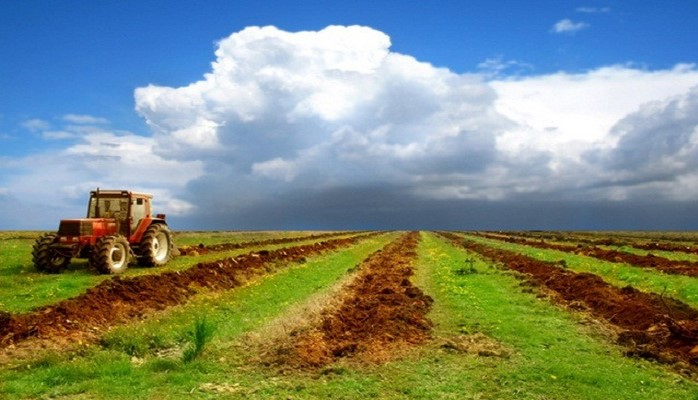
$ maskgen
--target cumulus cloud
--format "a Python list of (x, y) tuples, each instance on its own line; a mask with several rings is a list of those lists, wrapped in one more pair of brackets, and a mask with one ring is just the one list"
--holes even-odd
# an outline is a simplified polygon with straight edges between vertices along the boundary
[[(459, 74), (390, 50), (390, 38), (368, 27), (331, 27), (315, 32), (288, 33), (273, 27), (251, 27), (219, 41), (211, 71), (200, 80), (179, 88), (149, 86), (136, 89), (136, 108), (154, 130), (157, 155), (177, 162), (202, 161), (206, 173), (189, 184), (187, 200), (204, 208), (240, 215), (272, 199), (288, 196), (306, 204), (326, 193), (345, 193), (352, 188), (363, 193), (379, 186), (406, 201), (447, 201), (580, 200), (611, 201), (635, 196), (620, 189), (622, 182), (607, 190), (610, 181), (623, 182), (621, 167), (610, 162), (621, 157), (628, 147), (641, 146), (647, 154), (679, 149), (687, 166), (694, 137), (684, 132), (679, 138), (670, 138), (658, 128), (647, 128), (652, 135), (664, 136), (665, 147), (650, 146), (643, 129), (652, 118), (663, 121), (679, 112), (677, 105), (666, 110), (651, 103), (685, 95), (691, 86), (698, 84), (698, 74), (693, 65), (678, 65), (671, 70), (647, 71), (628, 65), (607, 66), (584, 73), (512, 76), (488, 74)], [(694, 185), (691, 175), (673, 176), (678, 170), (659, 163), (656, 168), (673, 177), (675, 185)], [(482, 65), (506, 68), (507, 63), (488, 60)], [(383, 209), (390, 207), (363, 199), (369, 205)], [(694, 120), (682, 121), (687, 130)]]
[(213, 165), (226, 165), (215, 170), (227, 176), (230, 181), (254, 193), (263, 193), (286, 185), (307, 186), (379, 182), (411, 181), (421, 174), (477, 173), (487, 169), (496, 158), (495, 137), (506, 130), (512, 122), (494, 110), (495, 93), (480, 75), (455, 73), (389, 50), (390, 40), (385, 34), (366, 27), (332, 27), (316, 32), (288, 33), (273, 27), (248, 28), (220, 41), (212, 71), (201, 80), (180, 88), (149, 86), (136, 89), (136, 107), (154, 131), (160, 155), (179, 160), (202, 159)]
[(551, 31), (554, 33), (563, 34), (573, 34), (584, 29), (588, 28), (590, 25), (584, 22), (575, 22), (570, 19), (562, 19), (554, 24)]
[(585, 155), (589, 162), (599, 165), (605, 172), (599, 176), (607, 177), (598, 185), (604, 190), (612, 191), (617, 198), (622, 199), (645, 196), (652, 196), (656, 198), (691, 200), (698, 196), (698, 139), (698, 85), (686, 92), (666, 99), (645, 103), (635, 112), (629, 114), (614, 125), (609, 136), (617, 142), (613, 146), (599, 153), (589, 153)]

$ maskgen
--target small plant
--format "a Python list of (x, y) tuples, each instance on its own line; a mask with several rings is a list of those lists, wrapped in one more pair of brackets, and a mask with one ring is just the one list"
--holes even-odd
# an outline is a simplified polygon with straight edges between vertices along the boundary
[(185, 348), (182, 355), (182, 360), (185, 364), (189, 363), (199, 357), (202, 353), (206, 344), (211, 340), (215, 331), (215, 326), (207, 322), (206, 317), (200, 317), (195, 322), (192, 341)]
[(468, 267), (463, 267), (458, 269), (454, 271), (455, 275), (461, 276), (465, 275), (474, 274), (478, 271), (474, 268), (474, 264), (475, 260), (471, 258), (464, 260)]

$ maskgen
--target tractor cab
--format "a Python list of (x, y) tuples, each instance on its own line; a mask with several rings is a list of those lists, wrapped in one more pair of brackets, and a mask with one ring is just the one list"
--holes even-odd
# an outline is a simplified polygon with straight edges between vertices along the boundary
[(87, 219), (114, 219), (116, 223), (116, 231), (128, 238), (138, 231), (138, 227), (140, 223), (151, 216), (151, 203), (152, 195), (125, 191), (101, 191), (97, 190), (90, 193), (87, 214)]

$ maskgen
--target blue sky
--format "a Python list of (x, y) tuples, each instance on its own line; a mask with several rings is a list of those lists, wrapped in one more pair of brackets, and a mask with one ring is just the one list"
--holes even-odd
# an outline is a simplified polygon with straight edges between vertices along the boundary
[[(0, 229), (43, 229), (53, 227), (59, 218), (84, 214), (84, 198), (89, 187), (128, 187), (155, 192), (162, 207), (182, 229), (401, 228), (698, 229), (696, 212), (698, 136), (695, 119), (698, 51), (697, 3), (690, 1), (364, 1), (342, 2), (314, 1), (277, 2), (229, 1), (0, 1), (0, 88)], [(45, 210), (27, 218), (17, 216), (35, 209)]]

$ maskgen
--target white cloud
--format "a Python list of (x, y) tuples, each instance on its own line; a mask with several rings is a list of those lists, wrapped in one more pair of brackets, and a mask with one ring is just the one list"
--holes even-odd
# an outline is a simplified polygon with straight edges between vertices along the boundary
[(252, 164), (252, 172), (258, 175), (275, 179), (280, 179), (289, 182), (293, 180), (298, 173), (298, 162), (288, 161), (278, 157), (271, 160)]
[(107, 124), (110, 122), (104, 118), (87, 115), (71, 114), (65, 114), (62, 119), (65, 121), (76, 124), (88, 124), (92, 125), (99, 124)]
[(506, 60), (501, 56), (496, 56), (498, 57), (489, 58), (477, 65), (478, 69), (483, 73), (490, 77), (511, 76), (526, 74), (530, 73), (535, 68), (531, 64), (515, 60)]
[[(624, 116), (636, 111), (643, 104), (684, 93), (692, 86), (698, 83), (698, 72), (692, 66), (681, 64), (670, 70), (647, 71), (621, 65), (605, 67), (583, 73), (572, 74), (563, 72), (546, 75), (492, 81), (491, 85), (497, 90), (496, 110), (518, 123), (519, 129), (510, 132), (509, 137), (500, 141), (507, 147), (523, 146), (560, 153), (578, 153), (582, 148), (568, 149), (570, 143), (585, 144), (611, 144), (615, 139), (608, 135), (611, 128)], [(522, 130), (532, 133), (516, 139)]]
[[(477, 75), (462, 75), (389, 51), (390, 41), (386, 34), (364, 27), (333, 27), (316, 32), (288, 33), (272, 27), (248, 28), (220, 41), (212, 71), (201, 80), (180, 88), (149, 86), (136, 89), (136, 107), (156, 133), (159, 154), (179, 160), (205, 159), (233, 181), (242, 182), (251, 191), (264, 191), (276, 184), (264, 179), (309, 186), (319, 182), (381, 181), (387, 179), (405, 179), (405, 170), (453, 171), (480, 170), (493, 154), (494, 142), (492, 134), (502, 131), (510, 123), (493, 109), (494, 91)], [(207, 128), (202, 138), (202, 120)]]
[[(97, 187), (113, 189), (127, 189), (154, 193), (154, 202), (158, 211), (173, 215), (180, 215), (194, 211), (194, 206), (177, 195), (187, 183), (203, 175), (203, 164), (198, 161), (177, 161), (164, 159), (153, 151), (157, 144), (153, 138), (140, 136), (125, 132), (109, 131), (96, 126), (87, 125), (87, 118), (77, 127), (69, 125), (60, 130), (42, 132), (42, 137), (50, 139), (72, 138), (72, 142), (61, 149), (32, 154), (19, 158), (7, 158), (3, 163), (6, 174), (2, 178), (6, 186), (0, 199), (0, 209), (7, 207), (15, 210), (21, 203), (23, 208), (39, 207), (42, 211), (36, 215), (50, 220), (40, 220), (33, 215), (18, 221), (18, 227), (29, 229), (51, 226), (61, 218), (79, 217), (83, 215), (88, 193)], [(29, 127), (44, 128), (48, 125), (33, 125)], [(109, 121), (97, 121), (106, 125)]]
[(584, 22), (575, 22), (569, 19), (563, 19), (553, 24), (552, 32), (559, 33), (572, 34), (584, 29), (588, 28), (590, 25)]
[(574, 11), (581, 13), (595, 14), (598, 13), (608, 13), (611, 11), (610, 7), (579, 7)]
[(46, 130), (50, 129), (51, 125), (49, 122), (41, 119), (30, 119), (22, 122), (21, 125), (24, 128), (32, 132)]
[[(356, 27), (332, 27), (316, 32), (287, 33), (272, 27), (248, 28), (220, 41), (213, 67), (201, 80), (179, 88), (148, 86), (136, 90), (136, 108), (155, 130), (158, 155), (180, 161), (196, 159), (204, 163), (209, 174), (195, 181), (198, 193), (215, 193), (216, 199), (197, 198), (203, 204), (228, 196), (230, 210), (271, 196), (311, 189), (389, 184), (415, 196), (436, 199), (509, 199), (524, 196), (550, 198), (616, 198), (618, 191), (600, 191), (595, 188), (610, 179), (600, 164), (585, 155), (613, 149), (622, 139), (612, 133), (613, 127), (647, 103), (686, 93), (689, 87), (698, 84), (698, 73), (692, 65), (678, 65), (671, 70), (646, 71), (627, 65), (608, 66), (584, 73), (559, 73), (536, 76), (501, 77), (494, 75), (458, 74), (389, 50), (390, 40), (381, 31)], [(510, 62), (488, 59), (483, 65), (504, 70)], [(234, 182), (228, 191), (220, 182)]]
[(57, 140), (72, 139), (76, 137), (76, 133), (66, 130), (46, 130), (41, 133), (41, 137), (45, 139), (52, 140)]

